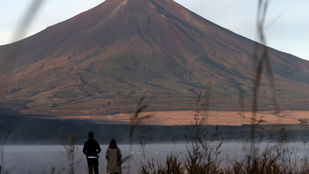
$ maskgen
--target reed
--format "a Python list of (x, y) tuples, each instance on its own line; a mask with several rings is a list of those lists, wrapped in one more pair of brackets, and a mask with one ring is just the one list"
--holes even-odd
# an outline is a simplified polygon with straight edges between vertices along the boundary
[(79, 166), (81, 161), (82, 161), (82, 158), (78, 159), (76, 159), (76, 156), (79, 151), (75, 144), (76, 144), (76, 139), (74, 134), (73, 133), (69, 133), (64, 140), (64, 146), (63, 144), (65, 151), (64, 155), (66, 158), (68, 163), (68, 167), (67, 172), (70, 174), (75, 174)]

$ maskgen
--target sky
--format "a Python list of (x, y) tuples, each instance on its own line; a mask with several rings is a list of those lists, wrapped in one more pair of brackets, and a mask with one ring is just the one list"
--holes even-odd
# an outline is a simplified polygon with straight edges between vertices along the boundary
[[(39, 32), (47, 27), (66, 20), (103, 2), (105, 0), (43, 0), (35, 14), (34, 18), (28, 23), (27, 27), (22, 26), (28, 32), (16, 34), (21, 24), (27, 13), (31, 4), (35, 1), (41, 0), (1, 0), (0, 5), (0, 45), (4, 45)], [(269, 7), (267, 11), (265, 35), (266, 33), (266, 44), (271, 47), (284, 52), (294, 55), (303, 59), (309, 60), (309, 0), (269, 0)], [(238, 34), (256, 41), (256, 17), (258, 0), (174, 0), (188, 9), (210, 21), (215, 23)]]

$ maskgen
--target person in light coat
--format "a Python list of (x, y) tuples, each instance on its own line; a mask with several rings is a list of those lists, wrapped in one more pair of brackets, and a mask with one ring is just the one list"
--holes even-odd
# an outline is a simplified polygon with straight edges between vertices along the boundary
[(120, 148), (118, 147), (115, 139), (112, 139), (110, 142), (108, 149), (107, 147), (105, 158), (106, 156), (107, 162), (106, 173), (114, 174), (118, 174), (122, 172), (121, 163), (122, 154)]

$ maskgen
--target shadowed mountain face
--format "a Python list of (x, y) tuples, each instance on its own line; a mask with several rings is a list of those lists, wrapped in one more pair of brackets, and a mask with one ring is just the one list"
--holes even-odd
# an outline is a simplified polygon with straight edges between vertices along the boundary
[[(50, 27), (35, 35), (16, 43), (0, 47), (0, 101), (1, 107), (29, 114), (67, 115), (109, 114), (119, 112), (132, 112), (140, 96), (145, 96), (151, 110), (173, 110), (194, 109), (196, 95), (207, 88), (211, 90), (210, 101), (210, 109), (221, 110), (228, 110), (251, 109), (253, 82), (255, 75), (253, 52), (255, 43), (210, 22), (189, 11), (172, 0), (106, 0), (105, 2), (90, 10), (58, 24)], [(269, 49), (279, 102), (282, 109), (307, 109), (309, 93), (309, 63), (296, 57), (275, 50)], [(264, 110), (272, 109), (271, 92), (267, 76), (263, 75), (260, 93), (259, 108)]]

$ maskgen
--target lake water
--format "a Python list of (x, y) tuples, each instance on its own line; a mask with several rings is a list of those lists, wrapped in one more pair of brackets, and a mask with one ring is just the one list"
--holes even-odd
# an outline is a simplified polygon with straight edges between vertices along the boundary
[[(1, 163), (3, 166), (2, 172), (7, 170), (9, 174), (50, 174), (53, 167), (61, 173), (69, 173), (66, 171), (69, 167), (66, 152), (64, 146), (60, 145), (35, 145), (31, 146), (27, 145), (12, 145), (8, 146), (2, 146), (2, 152)], [(137, 173), (136, 170), (141, 166), (141, 161), (146, 163), (147, 159), (152, 159), (156, 162), (158, 161), (165, 162), (166, 156), (172, 153), (177, 154), (180, 159), (184, 159), (187, 155), (187, 148), (190, 148), (190, 144), (180, 143), (174, 144), (146, 144), (142, 149), (141, 145), (119, 145), (122, 151), (123, 156), (132, 155), (130, 162), (128, 161), (124, 162), (123, 167), (123, 173), (128, 173), (128, 169), (127, 167), (130, 163), (130, 173)], [(224, 142), (220, 148), (221, 152), (217, 159), (222, 160), (222, 165), (228, 165), (231, 161), (243, 159), (247, 152), (245, 149), (250, 149), (250, 144), (239, 142)], [(302, 158), (307, 152), (308, 148), (304, 147), (303, 143), (294, 143), (289, 143), (285, 146), (289, 148), (291, 152), (293, 152), (292, 158), (300, 162)], [(86, 159), (82, 152), (82, 146), (77, 145), (75, 160), (81, 160), (76, 171), (76, 174), (82, 174), (87, 173), (87, 164)], [(104, 157), (107, 145), (101, 145), (102, 151), (100, 154), (99, 163), (99, 167), (100, 173), (106, 173), (105, 171), (106, 161)], [(268, 143), (258, 143), (256, 146), (263, 150)], [(210, 144), (211, 147), (216, 147), (219, 142)]]

